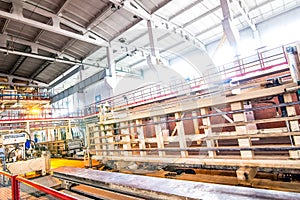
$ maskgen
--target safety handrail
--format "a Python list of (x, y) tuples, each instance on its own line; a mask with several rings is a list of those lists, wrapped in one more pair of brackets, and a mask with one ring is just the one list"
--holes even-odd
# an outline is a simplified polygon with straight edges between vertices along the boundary
[[(142, 86), (136, 89), (110, 97), (98, 102), (93, 103), (87, 106), (82, 110), (70, 113), (67, 108), (59, 110), (60, 116), (52, 116), (52, 113), (58, 113), (56, 109), (51, 109), (49, 112), (44, 109), (45, 112), (41, 112), (40, 115), (32, 116), (34, 115), (27, 115), (21, 112), (18, 113), (14, 111), (7, 113), (6, 119), (13, 119), (11, 120), (19, 119), (28, 120), (41, 118), (46, 119), (52, 119), (58, 117), (72, 118), (81, 117), (88, 117), (99, 113), (99, 106), (108, 102), (113, 109), (123, 109), (127, 107), (136, 106), (153, 102), (159, 100), (176, 97), (184, 94), (187, 92), (196, 92), (207, 88), (209, 84), (216, 84), (214, 83), (209, 83), (208, 80), (212, 80), (216, 78), (220, 81), (224, 82), (229, 82), (232, 80), (240, 80), (253, 74), (273, 69), (274, 68), (280, 70), (284, 67), (287, 69), (288, 62), (284, 46), (274, 48), (260, 51), (256, 54), (216, 67), (218, 68), (207, 69), (202, 77), (191, 80), (175, 80), (170, 83), (157, 82)], [(4, 97), (0, 95), (0, 99)]]
[(50, 100), (50, 97), (48, 92), (18, 92), (17, 90), (11, 89), (1, 89), (0, 92), (0, 100)]
[[(284, 47), (280, 46), (269, 50), (265, 50), (254, 55), (252, 55), (230, 63), (231, 67), (225, 67), (227, 64), (217, 67), (217, 70), (206, 70), (208, 74), (204, 76), (191, 81), (193, 83), (193, 87), (189, 84), (191, 83), (182, 81), (178, 83), (173, 84), (167, 83), (162, 84), (161, 82), (153, 85), (143, 87), (132, 91), (126, 92), (104, 100), (99, 103), (109, 102), (113, 108), (122, 108), (130, 106), (136, 106), (141, 104), (150, 103), (154, 100), (159, 100), (160, 96), (162, 98), (174, 97), (185, 92), (188, 86), (191, 92), (194, 88), (198, 88), (201, 87), (201, 83), (204, 84), (210, 84), (204, 80), (209, 80), (213, 77), (219, 76), (223, 80), (236, 78), (262, 71), (271, 69), (274, 67), (286, 65), (288, 64), (287, 57), (286, 58)], [(167, 90), (170, 93), (166, 93)]]
[(53, 196), (60, 199), (65, 200), (79, 200), (79, 199), (72, 196), (58, 191), (51, 188), (45, 186), (38, 183), (33, 182), (20, 176), (17, 176), (16, 179), (18, 181), (27, 184), (29, 186), (33, 187), (37, 189)]
[(11, 199), (14, 200), (20, 200), (20, 183), (23, 183), (29, 186), (44, 192), (62, 200), (79, 200), (79, 199), (72, 196), (53, 189), (40, 184), (29, 180), (18, 175), (13, 175), (7, 172), (3, 171), (0, 170), (0, 174), (5, 176), (11, 179)]

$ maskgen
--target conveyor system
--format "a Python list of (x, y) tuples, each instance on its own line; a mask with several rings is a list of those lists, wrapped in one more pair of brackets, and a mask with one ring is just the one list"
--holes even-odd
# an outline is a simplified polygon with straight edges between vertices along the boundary
[(196, 199), (211, 200), (216, 199), (220, 200), (235, 199), (243, 200), (266, 199), (293, 199), (295, 200), (300, 199), (299, 193), (274, 191), (259, 189), (240, 187), (222, 185), (188, 181), (169, 179), (143, 176), (137, 175), (116, 173), (114, 172), (107, 172), (88, 169), (84, 169), (68, 167), (62, 167), (54, 170), (53, 175), (55, 177), (74, 185), (79, 184), (89, 185), (98, 188), (104, 189), (118, 193), (129, 195), (143, 199)]

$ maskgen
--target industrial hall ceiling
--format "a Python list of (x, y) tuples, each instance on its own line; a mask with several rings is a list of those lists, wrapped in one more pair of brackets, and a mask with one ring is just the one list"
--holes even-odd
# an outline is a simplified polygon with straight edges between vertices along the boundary
[[(147, 31), (147, 21), (152, 21), (155, 27), (165, 31), (157, 34), (158, 45), (161, 52), (161, 57), (167, 60), (172, 59), (177, 52), (185, 53), (199, 48), (205, 50), (206, 45), (221, 39), (223, 34), (221, 5), (219, 0), (96, 0), (0, 0), (0, 82), (5, 82), (4, 79), (23, 80), (29, 83), (35, 82), (47, 86), (60, 76), (68, 71), (82, 65), (92, 73), (102, 70), (107, 67), (107, 47), (112, 48), (117, 66), (133, 68), (144, 60), (143, 56), (139, 54), (131, 55), (135, 50), (146, 47), (149, 43)], [(245, 29), (279, 14), (300, 6), (300, 0), (231, 0), (235, 26), (240, 30)]]

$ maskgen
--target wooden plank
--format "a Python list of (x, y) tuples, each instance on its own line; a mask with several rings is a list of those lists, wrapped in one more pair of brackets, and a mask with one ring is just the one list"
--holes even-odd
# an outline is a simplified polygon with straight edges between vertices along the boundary
[[(209, 127), (207, 127), (211, 125), (210, 118), (208, 117), (206, 117), (202, 119), (203, 125), (207, 126), (204, 130), (205, 136), (210, 137), (212, 133), (212, 129)], [(214, 147), (215, 145), (215, 144), (214, 140), (206, 140), (207, 147)], [(208, 108), (201, 108), (200, 111), (201, 115), (205, 115), (208, 114)], [(210, 158), (212, 158), (216, 157), (216, 152), (214, 151), (208, 151), (208, 154)]]
[[(194, 133), (197, 135), (201, 134), (200, 133), (198, 119), (195, 118), (193, 119)], [(197, 112), (196, 111), (192, 111), (192, 117), (197, 117)], [(197, 144), (201, 144), (201, 141), (199, 140), (198, 139)]]
[[(159, 149), (163, 149), (164, 147), (164, 140), (163, 138), (161, 124), (158, 122), (162, 121), (160, 119), (160, 117), (153, 117), (154, 123), (159, 123), (154, 125), (155, 127), (155, 132), (156, 136), (157, 146)], [(158, 152), (158, 153), (160, 157), (161, 157), (165, 156), (165, 152), (161, 151)]]
[[(121, 128), (121, 134), (125, 136), (121, 138), (123, 139), (119, 142), (123, 143), (123, 149), (131, 149), (130, 136), (130, 132), (129, 128)], [(127, 122), (123, 122), (119, 125), (121, 125), (121, 127), (128, 127), (129, 123)], [(132, 152), (124, 152), (125, 157), (126, 156), (132, 154)]]
[(300, 132), (288, 132), (282, 133), (284, 132), (276, 133), (278, 132), (272, 133), (272, 132), (257, 134), (259, 133), (245, 134), (237, 134), (236, 131), (234, 135), (223, 135), (216, 133), (209, 137), (205, 137), (201, 139), (231, 139), (248, 138), (246, 137), (253, 138), (258, 138), (275, 137), (294, 136), (299, 136), (300, 134)]
[[(104, 129), (105, 129), (105, 126), (104, 125), (100, 125), (100, 129), (101, 133), (100, 131), (101, 137), (107, 136), (106, 135), (106, 133)], [(103, 150), (106, 150), (107, 149), (106, 142), (107, 142), (105, 138), (102, 138), (101, 140), (102, 144), (101, 142), (102, 145), (101, 146)], [(101, 153), (103, 154), (101, 155), (106, 155), (109, 153), (107, 152), (97, 152), (96, 150), (96, 153), (97, 155)]]
[[(141, 119), (137, 119), (136, 122), (137, 127), (137, 131), (139, 143), (139, 147), (140, 149), (144, 149), (146, 148), (145, 141), (144, 133), (143, 128), (143, 127), (138, 125), (142, 124), (142, 120)], [(146, 152), (142, 152), (141, 150), (140, 155), (142, 156), (146, 156), (147, 153)]]
[(162, 159), (158, 157), (150, 156), (144, 157), (130, 156), (126, 157), (114, 156), (93, 156), (93, 159), (100, 160), (104, 159), (113, 160), (127, 161), (144, 162), (163, 163), (172, 164), (176, 164), (180, 165), (180, 164), (202, 166), (200, 165), (213, 166), (240, 166), (259, 167), (268, 168), (275, 169), (273, 168), (284, 169), (300, 169), (300, 160), (279, 159), (267, 157), (258, 157), (255, 159), (247, 159), (235, 158), (231, 156), (226, 156), (226, 158), (220, 158), (214, 159), (199, 157), (200, 156), (194, 157), (191, 156), (187, 158), (173, 157), (165, 157)]
[[(186, 140), (184, 127), (183, 122), (181, 119), (180, 121), (181, 117), (181, 113), (175, 113), (175, 119), (180, 120), (176, 122), (177, 129), (178, 133), (178, 137), (179, 143), (180, 148), (187, 148), (187, 145)], [(188, 156), (188, 152), (186, 151), (181, 151), (180, 154), (181, 152), (181, 157), (186, 157)]]
[(210, 127), (213, 128), (224, 127), (241, 126), (249, 124), (260, 124), (264, 123), (279, 122), (290, 120), (296, 120), (300, 119), (300, 116), (293, 116), (291, 117), (287, 117), (271, 118), (267, 119), (253, 120), (245, 122), (237, 122), (229, 123), (217, 124), (213, 124), (209, 126), (200, 126), (200, 128)]
[[(247, 100), (276, 95), (284, 93), (286, 88), (293, 87), (296, 85), (293, 82), (288, 84), (282, 85), (276, 87), (260, 89), (246, 93), (241, 94), (224, 98), (224, 101), (212, 101), (212, 98), (217, 98), (213, 96), (202, 98), (197, 98), (195, 99), (190, 97), (185, 100), (179, 102), (178, 101), (174, 101), (178, 103), (161, 102), (159, 107), (163, 108), (150, 113), (153, 116), (162, 116), (166, 114), (198, 109), (199, 108), (209, 107), (218, 104), (226, 104), (234, 102), (242, 101)], [(127, 121), (136, 119), (140, 119), (144, 118), (149, 117), (149, 110), (144, 110), (146, 111), (141, 111), (137, 113), (132, 113), (130, 116), (117, 119), (107, 120), (102, 123), (109, 124), (114, 123), (122, 121)]]
[[(239, 138), (238, 141), (239, 147), (251, 147), (251, 142), (249, 138)], [(243, 112), (241, 113), (237, 113), (233, 114), (233, 118), (235, 122), (245, 122), (246, 120), (246, 118)], [(231, 103), (231, 110), (242, 110), (244, 107), (243, 102), (233, 102), (235, 103)], [(249, 151), (242, 150), (240, 153), (242, 158), (247, 158), (247, 159), (255, 157), (254, 156), (253, 151)], [(246, 125), (242, 125), (240, 126), (235, 126), (236, 132), (237, 132), (242, 135), (245, 134), (247, 134), (247, 127)]]

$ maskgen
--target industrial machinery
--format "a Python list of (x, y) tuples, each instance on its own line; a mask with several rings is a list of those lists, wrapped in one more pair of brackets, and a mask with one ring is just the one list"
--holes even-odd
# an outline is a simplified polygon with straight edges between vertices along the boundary
[(69, 139), (65, 140), (60, 140), (52, 141), (40, 142), (36, 144), (41, 145), (47, 147), (47, 148), (51, 155), (51, 157), (74, 157), (76, 154), (77, 153), (83, 150), (83, 145), (84, 147), (83, 140), (84, 139)]
[[(290, 176), (292, 180), (299, 180), (300, 168), (300, 138), (299, 121), (300, 117), (299, 102), (299, 77), (300, 72), (299, 57), (295, 47), (286, 49), (282, 47), (259, 53), (255, 58), (250, 58), (236, 62), (232, 65), (218, 69), (216, 74), (176, 84), (159, 83), (144, 87), (110, 98), (111, 112), (100, 112), (100, 130), (94, 132), (93, 136), (96, 154), (93, 158), (102, 162), (117, 170), (132, 169), (163, 169), (171, 166), (176, 168), (184, 169), (188, 168), (199, 169), (234, 170), (240, 184), (251, 184), (256, 174), (261, 172), (284, 177)], [(221, 77), (218, 82), (211, 82), (215, 76)], [(127, 102), (123, 101), (125, 95)]]
[(50, 168), (50, 156), (45, 147), (40, 145), (36, 145), (31, 139), (29, 134), (25, 131), (19, 133), (11, 133), (2, 135), (2, 152), (5, 152), (2, 156), (2, 163), (3, 169), (8, 171), (12, 174), (25, 174), (31, 172), (36, 172), (42, 174), (40, 175), (45, 175), (49, 172)]

